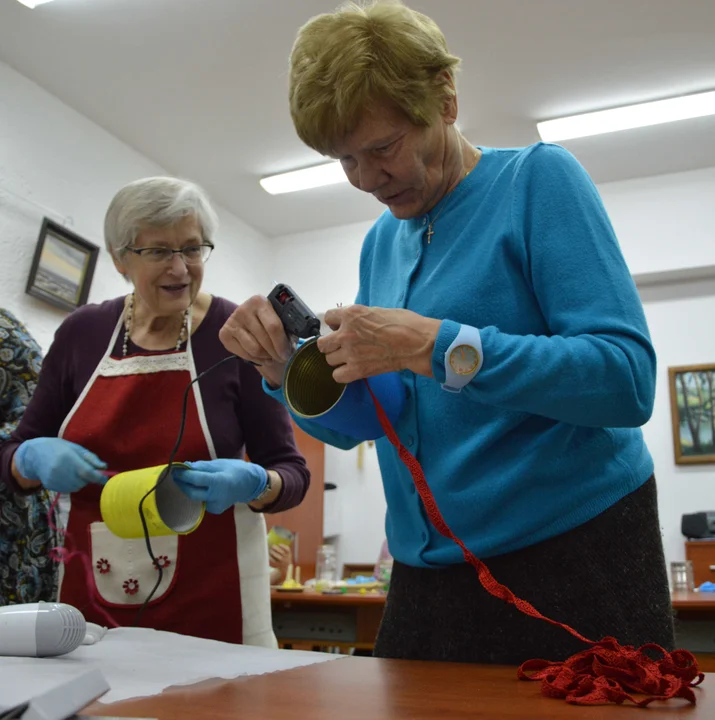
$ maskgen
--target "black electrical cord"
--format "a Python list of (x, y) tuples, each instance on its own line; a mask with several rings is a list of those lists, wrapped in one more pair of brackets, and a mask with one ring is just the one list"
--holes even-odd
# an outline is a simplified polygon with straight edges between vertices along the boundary
[(189, 382), (185, 390), (183, 400), (180, 427), (176, 442), (171, 452), (166, 468), (162, 471), (153, 487), (149, 489), (139, 502), (138, 509), (142, 525), (144, 537), (149, 557), (158, 572), (157, 580), (153, 588), (142, 604), (134, 620), (133, 627), (138, 627), (145, 610), (161, 584), (163, 577), (163, 567), (157, 561), (152, 549), (148, 527), (144, 513), (144, 503), (149, 496), (156, 491), (157, 487), (161, 484), (170, 476), (173, 465), (182, 440), (185, 427), (189, 394), (193, 385), (222, 364), (231, 360), (239, 360), (238, 356), (230, 355), (210, 367)]

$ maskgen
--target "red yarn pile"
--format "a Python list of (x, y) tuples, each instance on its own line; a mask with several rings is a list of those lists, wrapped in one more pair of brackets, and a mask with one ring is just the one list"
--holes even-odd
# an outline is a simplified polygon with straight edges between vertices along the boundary
[[(544, 616), (528, 602), (514, 595), (509, 588), (497, 582), (485, 564), (477, 558), (451, 530), (441, 514), (418, 461), (401, 443), (385, 412), (365, 379), (369, 392), (375, 405), (379, 420), (389, 440), (397, 450), (400, 458), (409, 470), (429, 518), (440, 534), (452, 540), (460, 547), (466, 561), (476, 569), (481, 584), (490, 594), (513, 605), (523, 613), (564, 629), (591, 647), (559, 663), (536, 659), (527, 661), (518, 668), (517, 677), (521, 680), (541, 681), (542, 694), (549, 697), (560, 698), (577, 705), (620, 704), (628, 700), (641, 708), (654, 701), (682, 698), (696, 705), (696, 696), (692, 689), (703, 681), (705, 675), (699, 671), (695, 657), (690, 652), (680, 649), (669, 653), (656, 644), (649, 644), (637, 649), (632, 646), (622, 646), (613, 637), (607, 637), (598, 642), (588, 639), (569, 626)], [(646, 651), (659, 655), (659, 659), (653, 659)], [(633, 694), (646, 696), (637, 699)]]
[[(592, 647), (574, 655), (562, 663), (555, 663), (544, 660), (529, 660), (522, 664), (517, 673), (520, 680), (540, 680), (542, 692), (545, 696), (564, 699), (570, 703), (579, 705), (620, 704), (628, 700), (641, 708), (656, 700), (667, 700), (673, 698), (682, 698), (696, 705), (696, 696), (692, 689), (703, 681), (704, 674), (699, 671), (694, 656), (686, 650), (676, 650), (670, 653), (654, 643), (637, 649), (632, 646), (622, 646), (613, 638), (607, 637), (599, 642), (593, 642)], [(649, 650), (658, 653), (661, 657), (655, 660), (645, 652)], [(639, 699), (634, 697), (632, 693), (646, 696)]]

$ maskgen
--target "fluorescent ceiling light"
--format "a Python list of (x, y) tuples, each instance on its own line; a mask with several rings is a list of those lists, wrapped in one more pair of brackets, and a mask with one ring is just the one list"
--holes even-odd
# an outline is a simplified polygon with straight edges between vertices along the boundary
[(280, 194), (309, 189), (345, 182), (347, 178), (340, 162), (330, 162), (324, 164), (262, 178), (259, 183), (270, 194)]
[(33, 9), (38, 6), (52, 1), (53, 0), (17, 0), (22, 4), (29, 8)]
[(537, 129), (543, 141), (553, 142), (596, 135), (706, 116), (715, 114), (715, 91), (708, 92), (644, 103), (566, 117), (537, 123)]

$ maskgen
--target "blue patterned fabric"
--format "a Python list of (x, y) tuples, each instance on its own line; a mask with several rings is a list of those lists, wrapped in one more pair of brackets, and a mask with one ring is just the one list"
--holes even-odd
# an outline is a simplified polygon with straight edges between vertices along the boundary
[[(49, 552), (56, 544), (56, 537), (49, 525), (48, 518), (52, 497), (45, 491), (26, 496), (18, 496), (0, 482), (0, 605), (54, 600), (57, 592), (57, 566), (49, 557)], [(6, 441), (17, 425), (35, 389), (42, 359), (41, 349), (23, 325), (8, 311), (0, 309), (0, 443)]]

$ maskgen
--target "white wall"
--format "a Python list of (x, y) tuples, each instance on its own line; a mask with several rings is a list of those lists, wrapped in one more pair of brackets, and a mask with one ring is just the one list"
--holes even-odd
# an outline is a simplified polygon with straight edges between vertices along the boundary
[(623, 251), (632, 273), (637, 274), (715, 265), (715, 239), (712, 234), (715, 223), (715, 167), (702, 170), (603, 184), (599, 188), (618, 235)]
[(668, 374), (667, 367), (715, 362), (715, 279), (642, 289), (641, 293), (658, 359), (659, 367), (654, 414), (644, 429), (645, 439), (654, 458), (659, 491), (659, 505), (666, 555), (668, 561), (684, 559), (684, 539), (680, 531), (681, 514), (715, 509), (715, 464), (680, 466), (674, 465)]
[[(46, 350), (58, 325), (67, 314), (24, 293), (43, 213), (60, 222), (67, 217), (74, 219), (70, 229), (103, 248), (102, 231), (104, 213), (113, 194), (125, 183), (148, 175), (167, 174), (162, 169), (6, 65), (0, 62), (0, 259), (0, 306), (6, 307), (25, 323), (41, 345)], [(217, 207), (221, 222), (216, 249), (207, 267), (204, 289), (238, 302), (269, 287), (268, 256), (264, 238), (233, 215)], [(127, 292), (128, 287), (115, 270), (106, 251), (101, 250), (89, 298), (89, 302), (98, 302)], [(36, 203), (54, 212), (48, 213), (31, 203)], [(24, 202), (19, 196), (33, 202)]]
[(363, 239), (373, 222), (363, 222), (354, 224), (295, 234), (272, 239), (270, 243), (275, 280), (289, 284), (314, 312), (321, 313), (340, 304), (350, 304), (354, 301), (359, 281), (359, 258)]
[[(643, 432), (654, 459), (659, 491), (659, 505), (667, 562), (684, 559), (684, 539), (680, 531), (682, 513), (715, 509), (715, 465), (677, 466), (674, 462), (668, 371), (670, 366), (715, 362), (715, 323), (715, 280), (701, 280), (692, 282), (641, 288), (641, 294), (658, 360), (655, 412)], [(619, 236), (628, 265), (634, 274), (658, 272), (715, 265), (715, 167), (690, 172), (607, 184), (600, 189)]]
[[(655, 411), (644, 431), (655, 460), (659, 489), (661, 519), (668, 561), (682, 559), (684, 551), (680, 527), (681, 513), (715, 508), (715, 464), (687, 468), (674, 465), (667, 374), (668, 365), (715, 362), (715, 334), (712, 330), (715, 313), (715, 280), (686, 284), (644, 288), (642, 295), (659, 360), (659, 370)], [(636, 274), (715, 265), (715, 167), (691, 172), (606, 184), (599, 187), (619, 237), (629, 268)], [(316, 312), (353, 300), (358, 284), (357, 262), (363, 238), (371, 223), (362, 223), (274, 239), (274, 274), (296, 290)], [(374, 562), (383, 537), (385, 503), (374, 448), (366, 450), (363, 470), (357, 469), (357, 450), (344, 452), (328, 447), (326, 459), (326, 480), (337, 483), (342, 513), (341, 559), (350, 562)]]
[[(358, 267), (362, 240), (373, 222), (366, 222), (276, 238), (271, 241), (273, 260), (273, 273), (276, 280), (289, 284), (314, 312), (321, 313), (341, 303), (347, 305), (353, 303), (358, 287)], [(340, 534), (333, 542), (337, 546), (338, 562), (374, 562), (377, 558), (385, 533), (384, 529), (385, 503), (375, 448), (363, 448), (364, 456), (363, 469), (358, 469), (358, 450), (342, 451), (326, 445), (325, 470), (325, 481), (336, 483), (337, 505), (342, 529)]]

